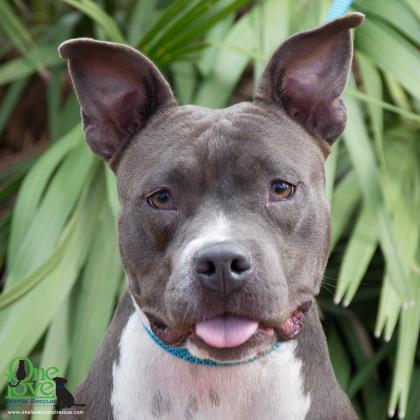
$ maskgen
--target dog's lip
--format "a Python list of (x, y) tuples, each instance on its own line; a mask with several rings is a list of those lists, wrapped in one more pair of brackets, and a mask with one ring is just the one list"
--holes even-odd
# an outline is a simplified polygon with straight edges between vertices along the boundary
[(182, 345), (191, 333), (191, 330), (179, 330), (171, 328), (153, 316), (146, 314), (149, 321), (151, 329), (155, 336), (159, 338), (164, 344), (172, 346), (178, 346)]
[[(312, 301), (306, 301), (295, 309), (286, 320), (279, 325), (273, 325), (263, 322), (245, 318), (249, 321), (249, 326), (245, 326), (246, 331), (242, 334), (242, 339), (238, 339), (235, 341), (236, 336), (231, 339), (221, 339), (219, 336), (214, 339), (212, 335), (208, 336), (196, 332), (197, 324), (195, 324), (195, 329), (193, 329), (193, 335), (197, 335), (204, 342), (211, 347), (218, 348), (228, 348), (240, 346), (244, 344), (253, 336), (259, 333), (263, 333), (263, 335), (272, 337), (275, 333), (279, 341), (288, 341), (294, 339), (302, 329), (306, 315), (311, 305)], [(223, 333), (220, 331), (219, 335)]]
[[(249, 337), (243, 343), (241, 339), (237, 341), (237, 346), (244, 344), (251, 337), (261, 332), (266, 336), (273, 337), (275, 333), (279, 341), (288, 341), (294, 339), (299, 333), (303, 327), (305, 317), (311, 305), (312, 301), (307, 301), (297, 307), (286, 320), (279, 325), (274, 325), (262, 321), (248, 320), (257, 322), (257, 327)], [(196, 331), (198, 322), (192, 323), (190, 327), (185, 329), (180, 330), (171, 328), (164, 323), (153, 316), (147, 314), (152, 332), (165, 344), (176, 347), (184, 345), (187, 339), (191, 337), (197, 336), (203, 339)], [(232, 347), (236, 347), (234, 341), (225, 346), (216, 345), (212, 346), (210, 341), (209, 347), (219, 348)], [(234, 316), (239, 318), (237, 315), (229, 314)], [(222, 316), (230, 315), (225, 313)]]
[(307, 301), (297, 307), (285, 321), (280, 324), (280, 326), (274, 328), (275, 331), (278, 337), (281, 341), (288, 341), (296, 337), (303, 328), (305, 318), (308, 311), (313, 301)]

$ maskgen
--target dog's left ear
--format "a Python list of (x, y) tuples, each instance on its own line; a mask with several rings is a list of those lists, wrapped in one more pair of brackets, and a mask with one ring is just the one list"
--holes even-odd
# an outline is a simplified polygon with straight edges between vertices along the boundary
[(270, 103), (282, 107), (290, 117), (298, 122), (310, 133), (317, 138), (321, 138), (332, 144), (344, 130), (346, 119), (346, 107), (340, 96), (346, 84), (352, 60), (352, 42), (350, 29), (359, 26), (365, 17), (359, 13), (351, 13), (314, 30), (297, 34), (288, 39), (277, 49), (263, 72), (262, 79), (256, 95), (256, 102)]

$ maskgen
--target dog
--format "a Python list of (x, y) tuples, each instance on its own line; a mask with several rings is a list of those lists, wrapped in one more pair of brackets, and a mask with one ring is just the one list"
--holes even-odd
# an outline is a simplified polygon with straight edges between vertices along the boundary
[(313, 30), (299, 33), (286, 40), (274, 53), (264, 71), (254, 100), (219, 109), (178, 105), (168, 83), (150, 60), (129, 46), (83, 38), (66, 41), (59, 48), (61, 56), (69, 61), (69, 72), (80, 104), (86, 140), (93, 152), (109, 164), (117, 176), (121, 211), (118, 219), (120, 252), (128, 280), (128, 290), (119, 302), (111, 324), (84, 382), (77, 388), (76, 399), (86, 402), (85, 419), (216, 419), (349, 420), (357, 418), (348, 399), (339, 386), (332, 369), (316, 303), (329, 252), (330, 236), (330, 211), (324, 192), (325, 182), (324, 163), (334, 142), (345, 129), (346, 106), (340, 97), (347, 81), (352, 59), (351, 29), (363, 23), (363, 14), (351, 13)]
[(74, 398), (71, 392), (66, 389), (65, 385), (67, 382), (66, 378), (59, 377), (55, 377), (53, 380), (55, 384), (55, 390), (57, 399), (56, 406), (57, 410), (61, 410), (65, 408), (70, 408), (74, 406), (79, 407), (85, 406), (85, 404), (76, 403)]

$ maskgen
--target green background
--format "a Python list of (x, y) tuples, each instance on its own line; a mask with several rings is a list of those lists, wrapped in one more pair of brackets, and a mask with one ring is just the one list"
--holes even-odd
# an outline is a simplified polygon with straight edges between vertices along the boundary
[[(70, 37), (87, 36), (130, 44), (150, 57), (168, 78), (180, 102), (219, 108), (251, 97), (269, 55), (290, 34), (318, 26), (324, 19), (332, 2), (325, 0), (206, 0), (111, 0), (13, 1), (0, 1), (0, 273), (0, 388), (5, 396), (7, 363), (18, 354), (30, 356), (37, 367), (57, 366), (69, 380), (69, 390), (82, 380), (110, 320), (117, 298), (125, 286), (116, 243), (116, 218), (119, 210), (113, 174), (87, 149), (81, 129), (79, 107), (70, 85), (64, 61), (57, 56), (57, 45)], [(355, 31), (355, 57), (352, 76), (344, 95), (348, 108), (348, 126), (327, 162), (327, 195), (332, 207), (332, 251), (319, 301), (333, 364), (339, 380), (363, 420), (385, 419), (388, 412), (411, 420), (420, 419), (420, 351), (418, 346), (420, 323), (420, 54), (420, 2), (416, 0), (357, 0), (352, 9), (366, 14), (365, 23)]]

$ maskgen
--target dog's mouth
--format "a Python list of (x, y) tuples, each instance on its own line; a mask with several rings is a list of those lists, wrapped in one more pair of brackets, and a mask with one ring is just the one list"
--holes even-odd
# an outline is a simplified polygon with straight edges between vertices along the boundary
[(165, 324), (157, 320), (151, 316), (148, 316), (151, 329), (156, 336), (164, 343), (171, 346), (183, 346), (188, 338), (197, 344), (203, 345), (209, 349), (231, 349), (243, 347), (248, 343), (258, 344), (262, 341), (269, 342), (273, 344), (278, 341), (288, 341), (294, 339), (303, 328), (305, 316), (311, 306), (311, 300), (299, 305), (281, 325), (270, 325), (263, 322), (234, 314), (228, 313), (224, 313), (210, 319), (194, 323), (189, 330), (182, 331), (170, 328)]

